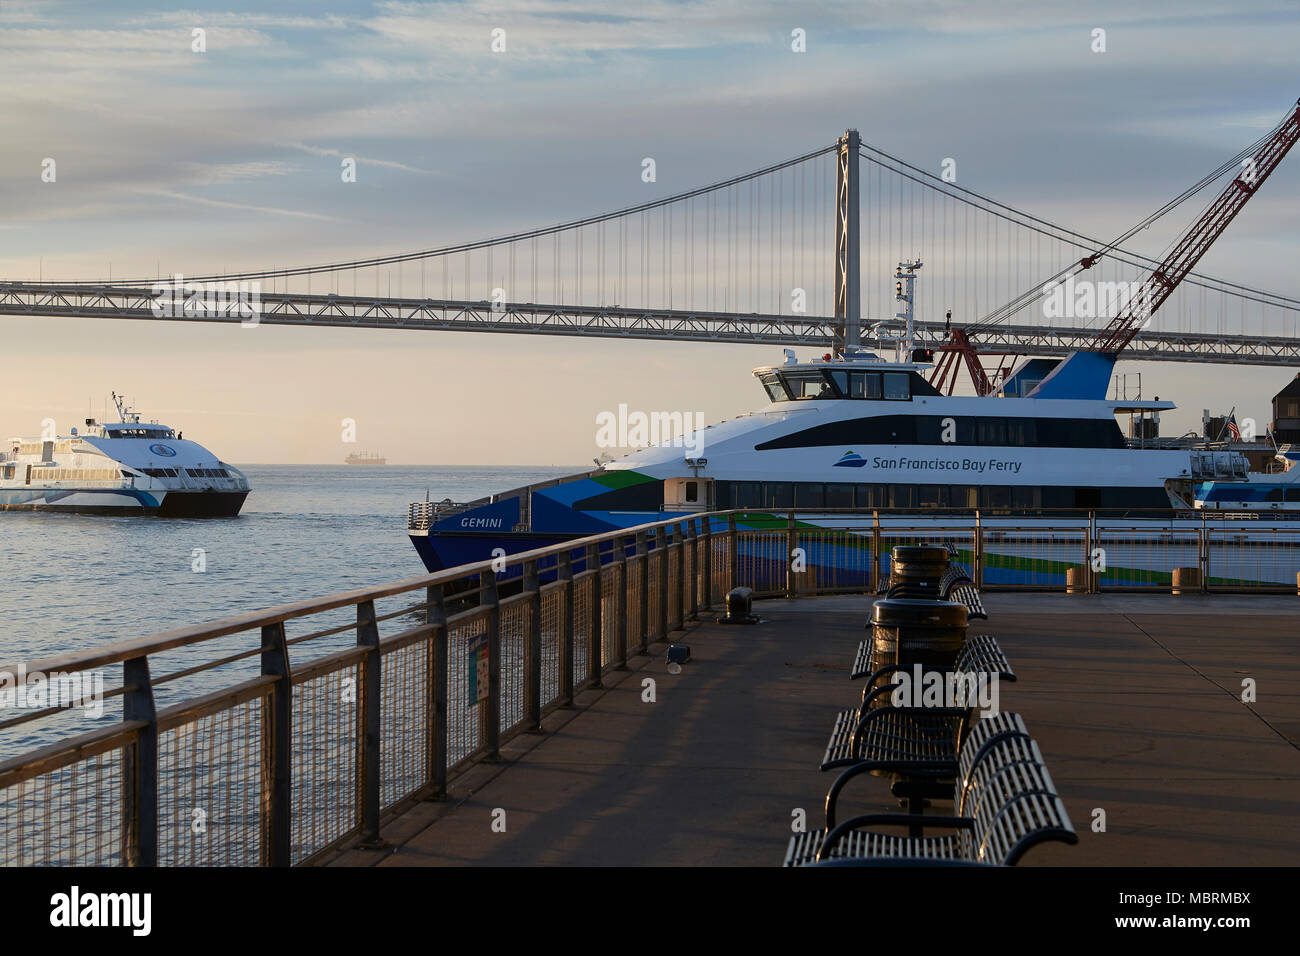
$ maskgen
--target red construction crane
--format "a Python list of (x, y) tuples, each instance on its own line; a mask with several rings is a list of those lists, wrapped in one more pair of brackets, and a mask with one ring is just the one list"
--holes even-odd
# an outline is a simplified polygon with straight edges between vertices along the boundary
[(979, 352), (969, 338), (964, 328), (957, 328), (952, 330), (947, 341), (939, 350), (939, 356), (931, 376), (931, 383), (942, 393), (951, 395), (957, 382), (959, 369), (963, 362), (979, 396), (989, 395), (998, 387), (998, 383), (1009, 373), (1017, 357), (1016, 353), (984, 353), (989, 356), (996, 355), (998, 359), (997, 368), (991, 377), (985, 369)]
[[(1241, 172), (1188, 231), (1096, 338), (1090, 350), (1118, 355), (1150, 320), (1156, 311), (1192, 269), (1300, 137), (1300, 100), (1297, 106), (1253, 156), (1245, 161)], [(989, 395), (997, 387), (999, 379), (1010, 370), (999, 361), (997, 373), (991, 378), (984, 368), (977, 348), (964, 328), (953, 329), (943, 348), (930, 380), (939, 391), (951, 394), (957, 378), (957, 369), (963, 361), (978, 395)], [(1100, 253), (1080, 260), (1080, 269), (1088, 269), (1101, 257)]]
[[(1118, 354), (1125, 348), (1201, 258), (1300, 137), (1300, 100), (1297, 107), (1253, 157), (1245, 161), (1241, 173), (1233, 179), (1215, 201), (1143, 283), (1117, 315), (1098, 335), (1092, 347), (1094, 351)], [(1092, 260), (1085, 260), (1085, 268), (1092, 266)]]

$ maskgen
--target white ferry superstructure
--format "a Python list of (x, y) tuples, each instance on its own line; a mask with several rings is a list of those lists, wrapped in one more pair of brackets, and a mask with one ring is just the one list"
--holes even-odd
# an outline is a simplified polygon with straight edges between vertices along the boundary
[(168, 517), (236, 517), (251, 489), (244, 474), (199, 444), (156, 422), (146, 423), (114, 393), (120, 422), (100, 423), (90, 417), (66, 436), (52, 435), (40, 438), (13, 438), (0, 447), (0, 511), (45, 511), (121, 515), (154, 515)]
[[(1115, 416), (1150, 419), (1176, 406), (1168, 401), (1106, 398), (1115, 357), (1096, 352), (1077, 352), (1064, 359), (1029, 359), (990, 397), (942, 395), (921, 373), (932, 365), (921, 361), (889, 361), (863, 349), (848, 349), (839, 355), (798, 362), (790, 351), (784, 364), (754, 369), (769, 402), (750, 413), (604, 463), (595, 470), (462, 504), (421, 502), (411, 505), (408, 534), (430, 571), (488, 558), (497, 547), (511, 553), (660, 519), (669, 514), (733, 509), (827, 515), (810, 521), (834, 526), (837, 509), (875, 509), (892, 514), (969, 512), (1046, 519), (1069, 512), (1154, 517), (1193, 512), (1195, 487), (1206, 482), (1245, 483), (1249, 463), (1241, 453), (1193, 448), (1184, 441), (1125, 437)], [(912, 358), (910, 339), (899, 354)]]

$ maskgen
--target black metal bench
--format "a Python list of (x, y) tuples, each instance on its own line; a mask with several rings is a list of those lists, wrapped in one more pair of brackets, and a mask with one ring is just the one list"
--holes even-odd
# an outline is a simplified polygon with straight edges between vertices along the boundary
[(968, 618), (988, 619), (988, 615), (983, 605), (979, 589), (975, 583), (959, 565), (950, 565), (939, 584), (939, 599), (959, 603), (966, 607)]
[[(878, 759), (888, 746), (892, 758), (899, 754), (917, 759), (944, 754), (955, 759), (957, 737), (972, 707), (912, 707), (872, 706), (882, 696), (887, 701), (897, 685), (883, 679), (906, 668), (891, 664), (873, 670), (867, 677), (860, 706), (843, 710), (837, 714), (820, 768), (825, 771), (867, 759)], [(995, 639), (990, 635), (967, 636), (952, 670), (957, 681), (1002, 680), (1014, 682), (1016, 677)], [(859, 648), (858, 657), (865, 655), (870, 661), (870, 644), (868, 640)], [(941, 751), (934, 750), (942, 743), (951, 749)]]
[[(998, 674), (1000, 679), (1014, 682), (1016, 678), (1006, 657), (995, 638), (988, 634), (968, 635), (955, 663), (957, 669), (977, 673)], [(855, 680), (874, 675), (877, 670), (873, 662), (873, 640), (868, 638), (859, 643), (850, 679)]]
[[(797, 866), (827, 862), (862, 865), (933, 863), (1015, 865), (1032, 846), (1051, 840), (1074, 844), (1078, 839), (1035, 743), (1025, 734), (998, 735), (971, 757), (952, 793), (956, 814), (951, 816), (908, 814), (874, 814), (859, 816), (824, 830), (795, 834), (788, 847), (784, 865)], [(879, 832), (878, 827), (908, 826), (908, 836)], [(947, 828), (955, 832), (939, 836), (916, 835), (928, 828)]]
[[(933, 785), (933, 796), (950, 799), (958, 794), (955, 813), (962, 814), (960, 798), (967, 790), (973, 770), (986, 758), (992, 747), (1005, 746), (1012, 739), (1031, 740), (1019, 714), (1003, 713), (994, 718), (975, 722), (959, 742), (955, 759), (925, 760), (913, 758), (902, 760), (879, 759), (858, 761), (840, 773), (827, 793), (825, 804), (825, 826), (819, 830), (796, 835), (787, 854), (786, 865), (792, 865), (792, 859), (805, 863), (812, 862), (824, 836), (836, 826), (838, 799), (849, 781), (865, 773), (908, 773), (915, 781), (929, 776)], [(912, 807), (907, 816), (917, 815), (916, 808)], [(917, 828), (917, 836), (924, 832)]]
[(880, 727), (871, 727), (863, 739), (862, 752), (867, 756), (843, 767), (828, 791), (824, 807), (827, 827), (835, 826), (839, 798), (850, 781), (864, 774), (892, 775), (891, 793), (906, 804), (909, 813), (921, 813), (927, 800), (950, 798), (951, 781), (963, 774), (963, 766), (992, 742), (1007, 737), (1029, 738), (1023, 722), (1017, 714), (1003, 712), (956, 725), (945, 723), (940, 715), (929, 721), (924, 709), (893, 709), (895, 713), (879, 721)]

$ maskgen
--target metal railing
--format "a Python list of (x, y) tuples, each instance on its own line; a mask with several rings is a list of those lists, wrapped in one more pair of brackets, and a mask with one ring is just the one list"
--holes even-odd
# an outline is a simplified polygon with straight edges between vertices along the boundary
[(346, 843), (379, 844), (381, 819), (418, 799), (445, 797), (448, 777), (476, 759), (493, 759), (511, 736), (539, 728), (544, 715), (571, 702), (581, 689), (601, 686), (602, 676), (693, 619), (726, 579), (713, 565), (721, 554), (709, 521), (696, 517), (664, 521), (394, 583), (287, 605), (203, 625), (64, 654), (4, 670), (26, 689), (91, 673), (121, 675), (101, 696), (105, 714), (83, 732), (85, 697), (16, 709), (0, 706), (0, 734), (21, 733), (24, 751), (0, 763), (0, 864), (167, 865), (281, 865), (306, 862)]
[[(449, 777), (478, 759), (493, 759), (511, 736), (538, 729), (544, 716), (680, 628), (739, 584), (766, 596), (874, 592), (888, 574), (888, 551), (899, 543), (947, 545), (984, 588), (1064, 587), (1067, 568), (1086, 568), (1089, 590), (1167, 587), (1173, 567), (1200, 567), (1204, 590), (1293, 590), (1300, 563), (1300, 531), (1202, 520), (1142, 528), (1088, 516), (1032, 523), (982, 516), (926, 520), (857, 512), (780, 513), (730, 511), (681, 516), (380, 586), (285, 605), (205, 624), (71, 652), (0, 671), (0, 775), (0, 864), (168, 865), (284, 865), (313, 861), (346, 844), (380, 845), (382, 820), (421, 799), (445, 798)], [(95, 720), (79, 707), (93, 701), (52, 691), (78, 687), (75, 678), (112, 673), (94, 695), (105, 709)], [(20, 701), (14, 695), (40, 685), (46, 697)]]

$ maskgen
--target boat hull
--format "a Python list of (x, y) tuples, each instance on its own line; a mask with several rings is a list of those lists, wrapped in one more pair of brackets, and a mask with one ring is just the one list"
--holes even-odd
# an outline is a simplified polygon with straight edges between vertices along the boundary
[(150, 493), (132, 490), (112, 491), (42, 491), (0, 492), (0, 511), (46, 512), (97, 515), (173, 517), (177, 518), (234, 517), (238, 515), (249, 491), (179, 491)]

